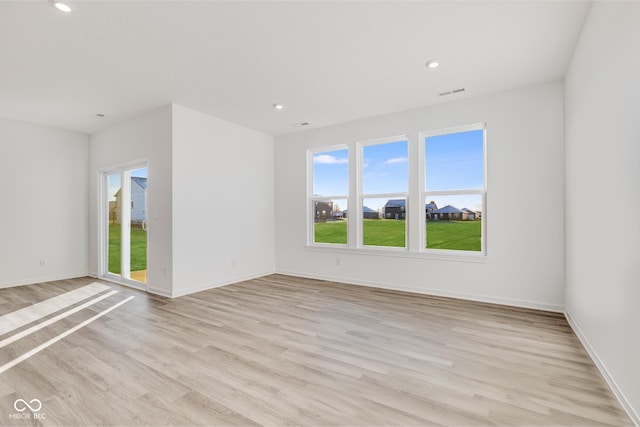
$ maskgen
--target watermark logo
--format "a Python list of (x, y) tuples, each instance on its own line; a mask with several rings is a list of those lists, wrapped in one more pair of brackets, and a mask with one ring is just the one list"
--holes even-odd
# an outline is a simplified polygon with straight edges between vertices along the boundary
[(23, 399), (17, 399), (14, 403), (14, 409), (18, 412), (9, 414), (9, 419), (15, 420), (18, 419), (30, 419), (39, 420), (46, 419), (46, 415), (44, 412), (40, 412), (43, 405), (39, 399), (32, 399), (28, 402)]
[(28, 403), (23, 399), (17, 399), (14, 403), (14, 409), (19, 412), (24, 412), (27, 408), (34, 412), (39, 412), (42, 407), (42, 402), (38, 399), (33, 399)]

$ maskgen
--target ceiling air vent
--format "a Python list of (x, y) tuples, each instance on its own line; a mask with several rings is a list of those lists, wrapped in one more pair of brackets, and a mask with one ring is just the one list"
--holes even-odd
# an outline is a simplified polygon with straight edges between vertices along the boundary
[(297, 128), (302, 128), (310, 126), (310, 123), (308, 122), (302, 122), (300, 123), (295, 123), (290, 126)]
[(456, 89), (439, 93), (438, 95), (440, 96), (444, 96), (454, 94), (461, 93), (465, 91), (465, 88), (458, 88), (460, 89)]

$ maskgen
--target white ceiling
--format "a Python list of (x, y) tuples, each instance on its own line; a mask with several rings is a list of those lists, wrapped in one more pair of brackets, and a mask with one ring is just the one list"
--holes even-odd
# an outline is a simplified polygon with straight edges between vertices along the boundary
[[(276, 136), (301, 130), (292, 124), (307, 122), (314, 128), (562, 78), (589, 8), (589, 2), (553, 1), (390, 2), (247, 1), (71, 1), (75, 11), (67, 15), (52, 8), (46, 0), (28, 1), (0, 1), (0, 117), (42, 124), (53, 127), (90, 133), (159, 106), (172, 102)], [(464, 87), (467, 92), (438, 98), (438, 92)], [(435, 57), (443, 63), (438, 69), (428, 70), (423, 63)], [(275, 112), (272, 104), (278, 102), (286, 108)]]

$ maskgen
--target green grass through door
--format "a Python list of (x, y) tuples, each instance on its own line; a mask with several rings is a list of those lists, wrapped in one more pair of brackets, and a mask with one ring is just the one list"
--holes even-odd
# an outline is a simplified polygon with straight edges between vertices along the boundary
[[(147, 232), (139, 228), (132, 228), (131, 237), (131, 263), (130, 270), (133, 271), (147, 270)], [(115, 274), (121, 274), (121, 224), (109, 224), (109, 254), (108, 271)]]

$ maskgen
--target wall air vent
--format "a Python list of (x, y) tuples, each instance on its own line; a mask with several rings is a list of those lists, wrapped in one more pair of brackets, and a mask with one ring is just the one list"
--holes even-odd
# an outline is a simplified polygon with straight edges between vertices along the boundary
[(444, 96), (454, 94), (461, 93), (465, 91), (465, 88), (460, 88), (458, 89), (451, 90), (443, 92), (442, 92), (437, 95), (441, 96)]

